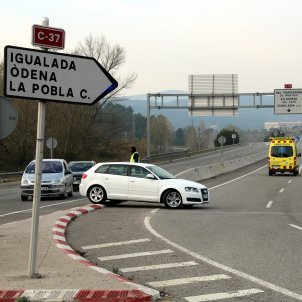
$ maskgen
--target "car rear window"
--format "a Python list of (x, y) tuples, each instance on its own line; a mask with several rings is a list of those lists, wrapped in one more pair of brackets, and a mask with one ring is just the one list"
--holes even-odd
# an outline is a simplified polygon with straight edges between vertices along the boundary
[(289, 157), (293, 156), (293, 147), (291, 146), (272, 146), (271, 151), (271, 156), (276, 157)]
[(74, 172), (82, 172), (86, 171), (91, 168), (94, 164), (92, 163), (81, 162), (77, 163), (70, 163), (69, 166), (71, 171)]

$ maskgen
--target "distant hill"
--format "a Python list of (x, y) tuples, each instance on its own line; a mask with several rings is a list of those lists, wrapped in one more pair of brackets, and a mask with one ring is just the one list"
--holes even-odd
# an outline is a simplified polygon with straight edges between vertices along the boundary
[[(187, 109), (151, 109), (151, 115), (163, 115), (167, 117), (175, 130), (185, 127), (192, 124), (196, 126), (202, 121), (205, 123), (208, 128), (211, 127), (221, 129), (231, 124), (236, 126), (241, 129), (246, 130), (258, 130), (263, 129), (265, 122), (301, 121), (302, 117), (300, 114), (276, 115), (274, 113), (274, 108), (262, 108), (258, 109), (252, 108), (240, 108), (238, 111), (238, 115), (234, 116), (206, 116), (190, 117)], [(119, 104), (127, 107), (131, 106), (135, 113), (139, 113), (147, 117), (147, 95), (135, 95), (122, 98), (118, 103)], [(164, 99), (164, 105), (172, 105), (176, 104), (176, 97), (163, 98)], [(273, 96), (267, 96), (263, 98), (263, 104), (269, 105), (273, 105)], [(246, 105), (252, 105), (252, 99), (248, 97), (241, 97), (241, 104)], [(188, 102), (188, 98), (179, 98), (179, 106), (187, 106)], [(164, 91), (159, 93), (187, 93), (184, 91)], [(161, 105), (161, 99), (157, 97), (157, 105)], [(154, 97), (151, 98), (152, 105), (154, 105)], [(257, 105), (260, 102), (256, 102)]]

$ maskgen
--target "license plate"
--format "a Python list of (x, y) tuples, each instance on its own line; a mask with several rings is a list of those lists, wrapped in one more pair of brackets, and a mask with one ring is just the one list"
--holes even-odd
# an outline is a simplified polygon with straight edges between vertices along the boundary
[(277, 165), (273, 166), (273, 169), (279, 169), (280, 166), (275, 166)]
[(47, 191), (48, 189), (48, 187), (42, 187), (42, 191)]

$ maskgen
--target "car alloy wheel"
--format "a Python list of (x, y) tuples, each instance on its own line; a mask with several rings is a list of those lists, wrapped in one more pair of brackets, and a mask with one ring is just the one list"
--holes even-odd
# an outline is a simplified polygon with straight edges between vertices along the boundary
[(94, 186), (90, 188), (88, 193), (88, 197), (91, 203), (97, 204), (102, 203), (106, 201), (106, 193), (104, 189), (100, 186)]
[(173, 209), (179, 208), (182, 204), (182, 200), (181, 196), (179, 192), (175, 190), (169, 190), (169, 191), (165, 193), (164, 198), (164, 203), (166, 207)]

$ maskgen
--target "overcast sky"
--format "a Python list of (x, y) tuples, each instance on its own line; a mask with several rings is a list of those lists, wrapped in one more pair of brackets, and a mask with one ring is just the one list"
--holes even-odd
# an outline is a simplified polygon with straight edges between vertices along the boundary
[(284, 88), (284, 83), (292, 83), (294, 88), (302, 88), (302, 0), (297, 0), (47, 0), (1, 0), (0, 21), (1, 26), (0, 45), (1, 62), (3, 58), (3, 51), (5, 44), (31, 48), (32, 24), (41, 24), (42, 17), (49, 17), (50, 26), (64, 29), (66, 34), (65, 51), (71, 51), (90, 34), (95, 37), (102, 35), (113, 44), (117, 43), (126, 50), (126, 62), (120, 70), (122, 75), (134, 72), (139, 75), (134, 88), (127, 91), (126, 95), (133, 95), (157, 92), (165, 90), (188, 90), (188, 76), (192, 74), (238, 74), (239, 92), (271, 92), (275, 89)]

